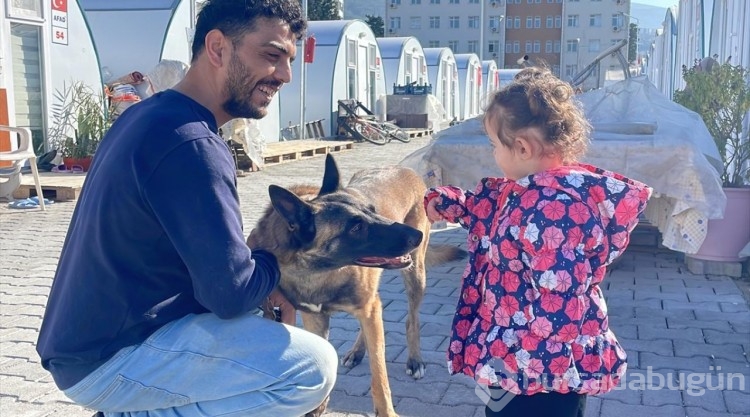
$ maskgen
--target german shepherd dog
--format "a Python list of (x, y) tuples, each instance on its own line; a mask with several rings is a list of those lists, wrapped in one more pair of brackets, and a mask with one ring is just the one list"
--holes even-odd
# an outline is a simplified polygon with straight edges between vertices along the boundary
[[(424, 375), (425, 366), (420, 353), (419, 308), (424, 295), (426, 264), (437, 264), (459, 259), (467, 254), (461, 249), (445, 245), (428, 247), (430, 223), (422, 206), (426, 187), (420, 176), (411, 169), (396, 166), (362, 171), (355, 174), (346, 187), (341, 185), (339, 170), (330, 153), (326, 159), (322, 187), (304, 185), (292, 186), (289, 190), (275, 185), (268, 186), (271, 203), (246, 241), (250, 247), (267, 249), (277, 257), (281, 272), (280, 290), (301, 313), (304, 329), (328, 339), (330, 314), (340, 311), (348, 312), (359, 319), (361, 330), (352, 348), (342, 359), (343, 366), (353, 367), (361, 362), (366, 350), (369, 354), (372, 379), (372, 396), (377, 416), (395, 417), (386, 370), (384, 333), (381, 301), (377, 292), (382, 269), (401, 269), (409, 305), (406, 329), (409, 356), (405, 371), (417, 380)], [(320, 416), (325, 409), (327, 400), (318, 408), (306, 416)]]

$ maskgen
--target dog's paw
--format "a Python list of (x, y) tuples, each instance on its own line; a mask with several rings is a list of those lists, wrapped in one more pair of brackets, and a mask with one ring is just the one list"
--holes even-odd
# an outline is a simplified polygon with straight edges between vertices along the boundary
[(364, 357), (365, 351), (364, 349), (360, 350), (351, 350), (345, 355), (341, 358), (341, 364), (346, 367), (351, 368), (355, 367), (361, 363)]
[(425, 363), (420, 360), (409, 358), (406, 365), (406, 373), (411, 376), (415, 379), (420, 379), (424, 376), (426, 372), (426, 368)]
[(320, 406), (319, 406), (314, 410), (307, 413), (304, 417), (318, 417), (322, 416), (326, 409), (330, 397), (327, 397)]

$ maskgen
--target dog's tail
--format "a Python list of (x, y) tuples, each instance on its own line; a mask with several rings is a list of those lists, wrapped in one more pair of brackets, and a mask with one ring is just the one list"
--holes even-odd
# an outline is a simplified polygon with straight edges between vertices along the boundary
[(438, 265), (462, 259), (466, 258), (468, 254), (465, 250), (455, 246), (440, 244), (442, 245), (428, 245), (425, 262), (427, 267)]

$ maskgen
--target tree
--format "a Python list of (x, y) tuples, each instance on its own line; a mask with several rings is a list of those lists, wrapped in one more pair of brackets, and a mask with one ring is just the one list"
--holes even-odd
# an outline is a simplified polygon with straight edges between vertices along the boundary
[(341, 2), (338, 0), (310, 0), (308, 3), (308, 9), (307, 13), (309, 21), (334, 20), (340, 20)]
[(370, 27), (374, 34), (376, 38), (384, 37), (385, 34), (384, 25), (385, 27), (384, 20), (381, 16), (369, 15), (369, 13), (366, 17), (365, 21)]
[(683, 67), (681, 72), (687, 87), (674, 93), (674, 101), (695, 112), (701, 116), (717, 146), (723, 163), (721, 179), (725, 187), (740, 187), (749, 180), (750, 170), (748, 166), (750, 159), (750, 139), (743, 130), (743, 119), (750, 109), (750, 85), (746, 82), (750, 77), (750, 70), (739, 65), (735, 66), (727, 62), (720, 64), (711, 57), (697, 62), (692, 68)]
[(628, 62), (632, 63), (636, 61), (638, 52), (638, 26), (634, 23), (630, 23), (629, 28), (628, 51)]

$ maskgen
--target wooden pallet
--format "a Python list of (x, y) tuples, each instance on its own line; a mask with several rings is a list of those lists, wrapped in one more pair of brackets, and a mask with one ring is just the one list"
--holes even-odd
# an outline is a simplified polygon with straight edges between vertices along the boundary
[[(335, 152), (340, 152), (353, 149), (353, 142), (349, 141), (302, 140), (287, 141), (267, 144), (264, 154), (264, 166), (270, 166), (309, 158), (324, 155)], [(253, 164), (253, 172), (259, 168)]]
[(410, 138), (414, 138), (426, 136), (430, 135), (434, 132), (430, 129), (408, 128), (402, 128), (402, 130), (408, 134)]
[[(40, 172), (40, 180), (42, 191), (45, 197), (57, 201), (65, 201), (76, 200), (79, 196), (86, 174), (71, 173)], [(32, 196), (36, 196), (36, 191), (32, 174), (23, 174), (20, 186), (13, 194), (14, 199), (24, 199)]]

